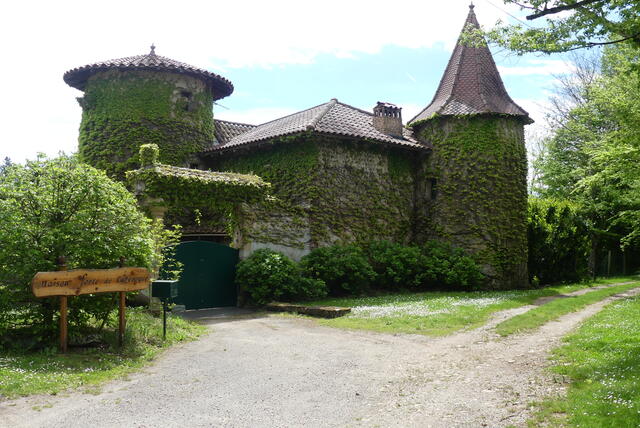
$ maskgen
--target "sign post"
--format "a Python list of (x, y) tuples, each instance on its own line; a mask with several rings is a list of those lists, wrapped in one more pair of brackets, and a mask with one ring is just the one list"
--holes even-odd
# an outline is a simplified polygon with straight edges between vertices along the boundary
[[(119, 326), (118, 343), (119, 347), (123, 347), (125, 329), (126, 325), (125, 310), (126, 306), (125, 305), (125, 297), (126, 293), (123, 291), (119, 291)], [(119, 267), (123, 268), (125, 264), (125, 257), (120, 257), (119, 263)]]
[(112, 269), (79, 269), (67, 271), (64, 262), (64, 258), (58, 258), (58, 271), (52, 272), (38, 272), (31, 281), (32, 293), (37, 297), (60, 296), (60, 347), (63, 353), (67, 351), (67, 296), (108, 292), (119, 292), (119, 344), (122, 346), (126, 320), (125, 315), (125, 293), (144, 289), (149, 287), (150, 281), (150, 273), (146, 268), (130, 267), (123, 267)]
[(125, 311), (125, 297), (126, 293), (123, 291), (119, 291), (119, 328), (118, 343), (121, 348), (123, 344), (126, 324)]
[[(67, 322), (67, 306), (68, 302), (67, 299), (67, 295), (63, 296), (60, 296), (60, 317), (59, 321), (60, 337), (60, 347), (62, 352), (66, 354), (67, 348), (68, 339)], [(65, 258), (62, 256), (57, 258), (57, 271), (66, 271), (67, 267)]]

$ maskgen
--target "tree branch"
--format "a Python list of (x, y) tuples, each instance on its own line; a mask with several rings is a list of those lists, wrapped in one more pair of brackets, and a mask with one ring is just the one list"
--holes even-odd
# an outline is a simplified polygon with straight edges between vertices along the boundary
[(637, 39), (640, 38), (640, 33), (636, 33), (636, 34), (616, 40), (604, 42), (587, 42), (585, 45), (568, 49), (567, 51), (577, 50), (578, 49), (585, 48), (608, 45), (622, 42), (633, 39)]
[(537, 13), (530, 15), (526, 16), (526, 20), (533, 20), (541, 17), (546, 15), (559, 13), (559, 12), (567, 10), (571, 10), (585, 5), (597, 2), (602, 0), (583, 0), (572, 4), (568, 4), (551, 8), (549, 9), (545, 9)]

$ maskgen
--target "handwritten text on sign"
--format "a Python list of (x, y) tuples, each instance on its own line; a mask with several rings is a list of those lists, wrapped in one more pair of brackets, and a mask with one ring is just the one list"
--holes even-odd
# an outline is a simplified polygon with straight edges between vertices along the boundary
[(126, 267), (125, 268), (105, 269), (98, 270), (80, 269), (67, 271), (45, 272), (40, 272), (35, 275), (31, 284), (33, 293), (36, 297), (59, 296), (75, 296), (83, 294), (89, 294), (106, 292), (135, 291), (147, 288), (150, 283), (150, 273), (146, 268)]

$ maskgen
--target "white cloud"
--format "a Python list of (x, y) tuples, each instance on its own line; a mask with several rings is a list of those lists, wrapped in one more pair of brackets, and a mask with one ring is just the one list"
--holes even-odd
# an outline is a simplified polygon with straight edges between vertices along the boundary
[(402, 107), (402, 117), (405, 124), (417, 115), (421, 111), (425, 108), (427, 104), (422, 105), (418, 104), (408, 103), (402, 103), (398, 106)]
[(575, 71), (575, 66), (571, 63), (560, 60), (546, 59), (528, 59), (527, 65), (519, 66), (498, 66), (498, 70), (502, 76), (508, 76), (515, 75), (519, 76), (528, 75), (557, 75), (570, 73)]
[(525, 139), (527, 146), (528, 153), (530, 161), (537, 155), (540, 150), (540, 143), (544, 138), (550, 134), (551, 130), (545, 117), (545, 115), (549, 107), (548, 100), (544, 99), (523, 99), (519, 98), (514, 100), (514, 101), (528, 112), (530, 116), (535, 122), (533, 124), (525, 126)]
[[(313, 5), (299, 0), (235, 1), (184, 0), (180, 2), (161, 0), (95, 2), (75, 0), (35, 0), (30, 2), (12, 1), (3, 3), (2, 14), (5, 19), (0, 27), (0, 38), (3, 42), (3, 65), (0, 71), (3, 88), (0, 115), (3, 124), (0, 142), (0, 159), (6, 155), (18, 160), (34, 157), (37, 152), (55, 153), (59, 150), (72, 151), (76, 149), (80, 110), (73, 99), (81, 94), (63, 84), (62, 75), (66, 70), (97, 61), (145, 53), (154, 42), (159, 54), (215, 71), (237, 67), (269, 67), (312, 62), (318, 55), (329, 54), (341, 57), (357, 57), (357, 53), (374, 53), (389, 45), (408, 47), (453, 46), (467, 12), (468, 0), (458, 0), (445, 3), (421, 0), (399, 0), (392, 2), (377, 0), (327, 0)], [(499, 18), (508, 20), (507, 16), (495, 8), (484, 5), (475, 9), (480, 21), (488, 27)], [(246, 113), (246, 120), (261, 121), (269, 115), (258, 110)], [(218, 109), (219, 117), (229, 116)]]
[[(295, 113), (300, 110), (274, 107), (275, 108), (255, 108), (243, 110), (224, 110), (218, 109), (215, 114), (215, 119), (226, 120), (236, 122), (258, 125)], [(406, 123), (420, 112), (426, 106), (417, 104), (405, 103), (397, 105), (402, 108), (403, 123)], [(368, 111), (372, 110), (370, 106), (362, 106), (354, 105), (354, 107)], [(303, 108), (309, 108), (314, 106), (311, 104)]]
[(265, 123), (291, 114), (297, 111), (293, 109), (283, 108), (277, 108), (256, 108), (244, 110), (239, 110), (235, 111), (231, 110), (218, 110), (215, 115), (215, 119), (225, 120), (256, 125)]
[(520, 106), (528, 112), (530, 117), (535, 121), (533, 125), (528, 125), (525, 129), (533, 130), (535, 127), (536, 132), (544, 130), (548, 127), (545, 117), (545, 115), (549, 107), (547, 99), (541, 98), (536, 99), (524, 98), (515, 98), (514, 101)]

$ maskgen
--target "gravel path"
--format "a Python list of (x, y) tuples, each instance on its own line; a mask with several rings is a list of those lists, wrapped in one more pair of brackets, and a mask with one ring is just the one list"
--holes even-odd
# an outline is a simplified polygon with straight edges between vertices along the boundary
[(37, 396), (0, 403), (0, 426), (13, 427), (285, 427), (464, 427), (525, 425), (528, 402), (563, 391), (564, 384), (543, 370), (549, 350), (558, 345), (560, 338), (611, 300), (640, 293), (639, 288), (590, 306), (582, 311), (570, 314), (529, 334), (501, 338), (490, 330), (499, 322), (533, 307), (529, 306), (498, 313), (492, 321), (482, 328), (437, 339), (414, 335), (392, 335), (358, 331), (346, 331), (319, 326), (312, 321), (294, 318), (245, 316), (210, 320), (212, 332), (200, 340), (173, 349), (148, 368), (125, 381), (110, 382), (98, 395), (71, 393), (65, 396)]

